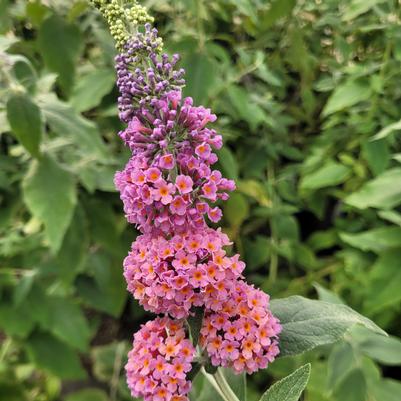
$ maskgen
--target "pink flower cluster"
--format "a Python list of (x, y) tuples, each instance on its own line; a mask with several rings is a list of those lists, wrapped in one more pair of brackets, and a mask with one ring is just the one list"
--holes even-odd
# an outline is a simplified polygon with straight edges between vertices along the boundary
[(154, 100), (151, 104), (155, 107), (138, 117), (134, 117), (126, 129), (120, 135), (133, 152), (133, 156), (129, 161), (124, 170), (116, 174), (115, 183), (124, 205), (124, 210), (129, 222), (138, 225), (142, 232), (155, 232), (167, 234), (173, 234), (205, 226), (204, 215), (214, 222), (219, 221), (222, 215), (220, 208), (209, 206), (219, 199), (224, 200), (228, 199), (228, 192), (235, 189), (234, 181), (223, 178), (219, 170), (212, 171), (210, 166), (218, 160), (213, 150), (222, 147), (222, 138), (213, 130), (206, 127), (207, 123), (215, 120), (217, 116), (210, 114), (210, 110), (200, 107), (193, 107), (191, 97), (181, 101), (181, 91), (169, 91), (162, 100)]
[(145, 401), (188, 401), (187, 395), (191, 388), (191, 382), (186, 377), (192, 366), (191, 364), (195, 355), (195, 349), (191, 342), (186, 338), (186, 334), (181, 321), (173, 321), (166, 317), (147, 322), (134, 336), (133, 348), (128, 355), (128, 362), (126, 366), (128, 385), (134, 397), (143, 397)]
[(126, 367), (128, 384), (134, 397), (141, 396), (147, 401), (186, 401), (191, 384), (187, 378), (195, 352), (181, 320), (194, 314), (194, 310), (201, 308), (204, 313), (200, 342), (203, 358), (208, 357), (213, 365), (231, 367), (237, 373), (246, 371), (250, 373), (267, 366), (278, 354), (277, 337), (282, 327), (269, 310), (269, 297), (261, 291), (245, 283), (242, 274), (245, 264), (239, 260), (239, 255), (228, 256), (225, 249), (230, 243), (229, 238), (219, 229), (208, 228), (207, 221), (218, 222), (222, 216), (222, 210), (214, 203), (228, 199), (228, 193), (236, 188), (234, 181), (223, 178), (220, 171), (211, 169), (218, 159), (214, 151), (222, 147), (222, 137), (207, 125), (217, 119), (208, 108), (194, 106), (191, 98), (182, 98), (183, 70), (174, 70), (179, 57), (158, 56), (156, 52), (160, 44), (156, 31), (147, 24), (144, 34), (138, 33), (127, 45), (125, 51), (116, 58), (118, 75), (120, 118), (129, 125), (119, 135), (132, 152), (132, 156), (123, 170), (116, 173), (115, 184), (120, 193), (127, 220), (138, 227), (141, 232), (124, 261), (124, 274), (129, 290), (146, 310), (167, 316), (147, 323), (135, 334), (133, 347)]
[(139, 236), (133, 244), (131, 252), (124, 261), (124, 275), (127, 281), (129, 290), (145, 309), (157, 313), (166, 313), (176, 318), (184, 318), (188, 316), (192, 307), (197, 306), (202, 306), (213, 311), (219, 310), (222, 304), (230, 298), (236, 283), (245, 265), (237, 255), (231, 257), (227, 256), (223, 247), (230, 244), (228, 237), (219, 229), (203, 228), (200, 230), (177, 234), (169, 240), (161, 236), (155, 236), (148, 234)]
[(245, 370), (249, 374), (261, 369), (266, 368), (268, 364), (273, 361), (279, 352), (277, 337), (281, 330), (279, 322), (271, 313), (269, 309), (269, 298), (267, 294), (242, 281), (238, 281), (232, 293), (232, 297), (226, 300), (217, 311), (207, 311), (202, 326), (200, 344), (206, 349), (211, 361), (212, 365), (228, 367), (239, 373)]

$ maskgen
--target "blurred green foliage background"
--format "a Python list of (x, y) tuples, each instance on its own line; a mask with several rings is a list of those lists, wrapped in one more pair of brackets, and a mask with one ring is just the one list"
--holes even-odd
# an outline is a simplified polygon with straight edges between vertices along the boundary
[[(400, 401), (401, 394), (401, 289), (401, 42), (400, 3), (394, 0), (148, 0), (148, 4), (169, 52), (181, 52), (187, 80), (186, 93), (212, 109), (220, 116), (216, 126), (225, 139), (219, 163), (226, 176), (237, 180), (238, 190), (225, 205), (223, 226), (247, 264), (246, 277), (276, 298), (296, 294), (347, 304), (375, 321), (391, 335), (388, 339), (356, 328), (342, 342), (298, 357), (278, 359), (270, 368), (249, 378), (248, 401), (253, 401), (268, 385), (307, 361), (312, 361), (312, 376), (303, 399), (307, 401)], [(123, 167), (129, 156), (116, 134), (122, 128), (117, 117), (113, 42), (99, 14), (82, 0), (0, 0), (0, 401), (129, 401), (123, 369), (132, 334), (147, 317), (141, 308), (128, 297), (122, 275), (122, 261), (137, 233), (125, 222), (121, 203), (112, 183), (114, 171)], [(198, 378), (191, 398), (197, 401), (218, 400), (204, 382)]]

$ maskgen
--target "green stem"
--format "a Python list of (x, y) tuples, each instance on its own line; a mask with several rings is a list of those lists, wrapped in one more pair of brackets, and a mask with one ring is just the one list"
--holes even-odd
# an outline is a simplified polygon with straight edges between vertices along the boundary
[(212, 386), (222, 398), (225, 401), (231, 401), (222, 391), (216, 381), (215, 377), (205, 371), (204, 367), (202, 367), (201, 371), (204, 376), (209, 382)]
[(214, 375), (216, 381), (219, 386), (224, 394), (225, 394), (228, 401), (239, 401), (238, 397), (237, 397), (226, 380), (222, 371), (219, 367)]

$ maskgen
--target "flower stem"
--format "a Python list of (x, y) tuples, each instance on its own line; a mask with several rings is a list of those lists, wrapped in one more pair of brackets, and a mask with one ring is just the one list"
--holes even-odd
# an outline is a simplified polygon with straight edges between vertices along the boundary
[(237, 397), (226, 380), (222, 371), (219, 367), (214, 375), (214, 378), (224, 394), (226, 395), (226, 399), (229, 401), (239, 401), (238, 397)]
[(222, 398), (225, 401), (231, 401), (222, 391), (217, 382), (214, 376), (206, 372), (206, 371), (203, 366), (201, 370), (202, 373), (212, 386)]

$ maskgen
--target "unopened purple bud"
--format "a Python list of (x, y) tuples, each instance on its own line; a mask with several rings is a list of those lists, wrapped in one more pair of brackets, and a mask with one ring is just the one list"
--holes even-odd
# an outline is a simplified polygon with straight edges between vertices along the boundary
[(168, 142), (165, 138), (164, 140), (159, 141), (159, 146), (164, 149), (168, 147)]

